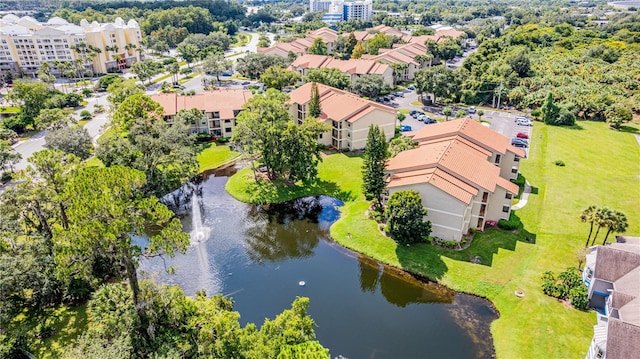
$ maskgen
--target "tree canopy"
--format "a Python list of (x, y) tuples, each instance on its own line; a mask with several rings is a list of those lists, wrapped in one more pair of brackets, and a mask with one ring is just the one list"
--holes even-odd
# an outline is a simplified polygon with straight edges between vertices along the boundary
[(431, 223), (423, 218), (427, 215), (427, 211), (423, 206), (420, 194), (414, 190), (407, 191), (400, 191), (394, 192), (388, 200), (385, 215), (387, 222), (386, 230), (389, 236), (401, 244), (409, 244), (421, 241), (428, 237), (431, 232)]

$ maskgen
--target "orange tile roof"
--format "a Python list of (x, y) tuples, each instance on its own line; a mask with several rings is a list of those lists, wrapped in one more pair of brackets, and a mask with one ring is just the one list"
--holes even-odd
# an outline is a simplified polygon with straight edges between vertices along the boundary
[(523, 149), (511, 146), (510, 139), (470, 118), (464, 118), (451, 121), (443, 122), (437, 124), (433, 126), (426, 126), (412, 134), (412, 138), (419, 143), (428, 140), (432, 140), (438, 138), (458, 135), (475, 144), (504, 155), (508, 151), (524, 158), (525, 153)]
[[(438, 188), (463, 201), (470, 204), (470, 197), (463, 193), (471, 193), (467, 187), (461, 186), (460, 181), (477, 189), (483, 189), (494, 193), (497, 185), (513, 193), (517, 193), (518, 186), (500, 176), (500, 169), (487, 161), (490, 152), (465, 139), (454, 136), (445, 138), (436, 138), (424, 141), (415, 149), (401, 152), (395, 157), (389, 160), (387, 164), (387, 171), (394, 173), (388, 186), (392, 187), (407, 184), (408, 180), (402, 180), (401, 174), (405, 172), (414, 173), (421, 170), (430, 169), (438, 169), (458, 180), (453, 182), (448, 176), (446, 182), (438, 182)], [(423, 178), (422, 180), (414, 179), (414, 183), (429, 183), (436, 185), (432, 178)], [(425, 127), (438, 127), (438, 124)]]
[(225, 90), (220, 90), (206, 91), (202, 94), (187, 96), (178, 95), (174, 93), (160, 94), (149, 95), (151, 98), (162, 106), (164, 110), (165, 116), (172, 116), (183, 109), (189, 110), (195, 108), (199, 109), (205, 112), (220, 112), (220, 119), (234, 119), (234, 111), (241, 110), (243, 106), (252, 95), (250, 91), (230, 89)]
[(373, 60), (358, 59), (342, 60), (333, 58), (333, 57), (321, 55), (306, 54), (299, 57), (290, 65), (289, 69), (295, 69), (299, 68), (304, 69), (327, 68), (336, 68), (345, 73), (361, 75), (368, 74), (377, 74), (381, 75), (389, 70), (389, 65), (380, 63)]
[(393, 175), (388, 187), (392, 188), (422, 183), (429, 183), (465, 203), (469, 204), (474, 196), (478, 194), (478, 189), (469, 185), (444, 171), (434, 167), (432, 168), (399, 173)]
[[(367, 114), (376, 111), (380, 111), (395, 114), (395, 109), (381, 104), (358, 97), (357, 95), (318, 83), (318, 92), (320, 96), (321, 114), (320, 118), (323, 120), (329, 119), (337, 121), (342, 121), (355, 122)], [(312, 83), (309, 82), (290, 93), (290, 103), (295, 104), (307, 104), (311, 98), (311, 93)]]

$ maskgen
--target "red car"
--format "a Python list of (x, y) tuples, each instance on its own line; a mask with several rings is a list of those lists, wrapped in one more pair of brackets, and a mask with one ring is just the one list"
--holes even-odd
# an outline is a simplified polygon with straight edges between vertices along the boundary
[(518, 138), (527, 139), (529, 138), (529, 135), (526, 133), (521, 132), (517, 133), (516, 137)]

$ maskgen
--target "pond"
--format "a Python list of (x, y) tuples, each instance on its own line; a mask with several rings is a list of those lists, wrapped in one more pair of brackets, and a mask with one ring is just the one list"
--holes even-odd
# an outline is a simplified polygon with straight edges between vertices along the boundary
[[(143, 260), (140, 265), (141, 274), (158, 282), (179, 285), (189, 296), (204, 288), (208, 294), (222, 293), (234, 299), (234, 309), (240, 312), (242, 326), (251, 321), (261, 326), (265, 318), (272, 318), (289, 307), (297, 295), (310, 297), (309, 313), (315, 321), (317, 339), (330, 350), (332, 357), (342, 355), (348, 358), (485, 358), (495, 356), (489, 326), (498, 317), (489, 301), (473, 296), (454, 292), (436, 284), (422, 282), (400, 270), (381, 265), (375, 261), (343, 248), (330, 239), (329, 226), (339, 218), (341, 201), (326, 196), (310, 197), (267, 207), (249, 205), (236, 201), (223, 190), (228, 177), (219, 173), (206, 176), (202, 184), (202, 192), (194, 201), (196, 210), (182, 220), (186, 231), (192, 231), (192, 244), (186, 254), (174, 258)], [(165, 268), (171, 264), (176, 268), (175, 274), (167, 274)]]

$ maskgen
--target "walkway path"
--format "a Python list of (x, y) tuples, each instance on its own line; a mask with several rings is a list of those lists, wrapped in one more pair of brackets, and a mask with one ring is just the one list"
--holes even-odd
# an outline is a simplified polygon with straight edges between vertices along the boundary
[(511, 207), (511, 210), (517, 210), (523, 208), (527, 203), (529, 194), (531, 193), (531, 187), (528, 181), (526, 181), (523, 193), (521, 195), (519, 202)]

